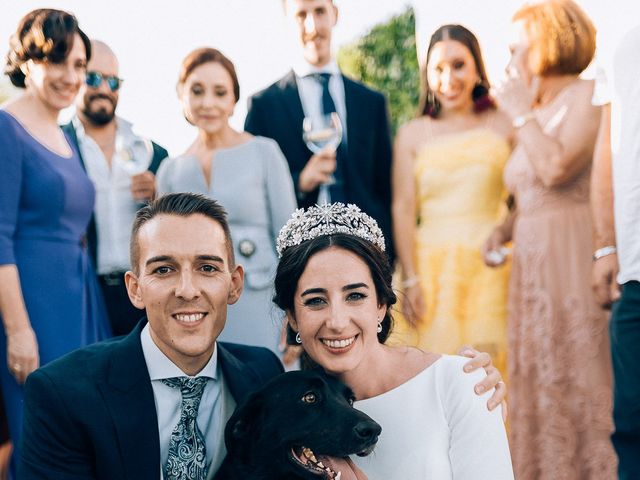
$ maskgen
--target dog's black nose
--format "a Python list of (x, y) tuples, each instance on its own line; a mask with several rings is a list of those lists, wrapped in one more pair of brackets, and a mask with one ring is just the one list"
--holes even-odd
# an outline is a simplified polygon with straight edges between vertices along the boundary
[(381, 427), (377, 423), (370, 420), (366, 420), (358, 423), (354, 428), (355, 433), (363, 440), (372, 440), (379, 436), (381, 432)]

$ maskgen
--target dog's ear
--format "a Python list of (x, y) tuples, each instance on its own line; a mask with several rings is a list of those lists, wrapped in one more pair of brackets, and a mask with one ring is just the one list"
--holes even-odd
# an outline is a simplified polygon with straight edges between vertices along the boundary
[(250, 438), (259, 436), (260, 419), (262, 415), (263, 407), (263, 399), (259, 392), (250, 395), (244, 403), (236, 410), (227, 423), (225, 430), (225, 442), (227, 450), (229, 456), (233, 456), (244, 463), (248, 463), (251, 456), (250, 447), (254, 442), (248, 441)]

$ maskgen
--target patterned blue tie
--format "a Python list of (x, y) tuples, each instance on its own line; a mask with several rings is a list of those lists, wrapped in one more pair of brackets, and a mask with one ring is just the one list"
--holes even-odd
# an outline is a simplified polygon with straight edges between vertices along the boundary
[(167, 462), (164, 469), (164, 480), (205, 480), (207, 475), (205, 439), (197, 424), (197, 415), (204, 388), (208, 379), (204, 377), (175, 377), (161, 380), (163, 383), (173, 388), (180, 389), (182, 397), (180, 418), (171, 435)]

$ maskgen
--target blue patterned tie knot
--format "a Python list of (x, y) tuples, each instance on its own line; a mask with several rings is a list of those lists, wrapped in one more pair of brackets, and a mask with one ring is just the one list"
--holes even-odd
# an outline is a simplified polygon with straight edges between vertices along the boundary
[(182, 397), (180, 418), (171, 435), (167, 462), (164, 469), (164, 480), (204, 480), (207, 476), (206, 453), (206, 446), (204, 437), (197, 424), (197, 418), (198, 410), (204, 389), (208, 379), (204, 377), (176, 377), (161, 380), (163, 383), (173, 388), (180, 389)]

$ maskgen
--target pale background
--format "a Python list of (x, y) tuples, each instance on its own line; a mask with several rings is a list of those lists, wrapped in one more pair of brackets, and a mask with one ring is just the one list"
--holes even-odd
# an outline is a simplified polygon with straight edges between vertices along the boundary
[[(0, 4), (0, 52), (4, 57), (10, 35), (23, 15), (34, 8), (51, 7), (71, 11), (78, 17), (81, 27), (89, 36), (103, 40), (110, 44), (120, 59), (121, 77), (126, 79), (121, 91), (118, 114), (136, 123), (137, 130), (167, 147), (172, 155), (180, 154), (193, 139), (195, 132), (183, 118), (175, 93), (175, 84), (181, 59), (192, 49), (201, 46), (212, 46), (220, 49), (235, 63), (241, 86), (241, 97), (231, 124), (241, 129), (246, 113), (246, 100), (249, 95), (265, 87), (285, 73), (298, 53), (296, 42), (284, 18), (280, 0), (52, 0), (46, 3), (30, 0), (3, 0)], [(409, 4), (416, 9), (419, 52), (424, 52), (430, 33), (442, 23), (462, 23), (475, 32), (481, 41), (490, 77), (494, 81), (499, 80), (508, 59), (509, 27), (511, 14), (524, 2), (517, 0), (334, 0), (340, 11), (338, 24), (334, 32), (334, 47), (351, 42), (377, 23), (401, 11)], [(635, 23), (640, 23), (640, 2), (633, 0), (578, 0), (599, 28), (600, 59), (608, 60), (610, 45)]]

